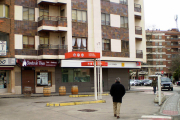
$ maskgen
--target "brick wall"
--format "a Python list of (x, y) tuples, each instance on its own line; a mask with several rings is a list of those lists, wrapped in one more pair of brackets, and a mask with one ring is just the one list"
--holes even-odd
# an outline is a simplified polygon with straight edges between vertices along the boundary
[(72, 9), (86, 10), (87, 10), (87, 0), (71, 0), (72, 2), (71, 1), (72, 5)]

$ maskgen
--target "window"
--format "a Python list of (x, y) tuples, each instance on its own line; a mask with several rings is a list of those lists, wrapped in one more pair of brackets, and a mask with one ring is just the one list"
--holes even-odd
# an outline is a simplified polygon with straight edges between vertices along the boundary
[(108, 14), (102, 13), (101, 16), (101, 25), (110, 25), (110, 15)]
[(162, 55), (159, 55), (159, 58), (162, 58)]
[(37, 77), (37, 86), (52, 86), (52, 78), (51, 80), (52, 76), (51, 78), (51, 72), (38, 72), (36, 73)]
[(49, 6), (47, 5), (42, 5), (44, 6), (40, 6), (39, 11), (39, 15), (40, 17), (43, 16), (43, 18), (48, 20), (49, 12)]
[(171, 58), (171, 55), (167, 55), (168, 58)]
[(156, 58), (159, 58), (159, 55), (156, 55)]
[(158, 48), (155, 48), (155, 52), (158, 52)]
[(162, 42), (159, 42), (159, 46), (162, 46)]
[(121, 26), (121, 27), (128, 28), (128, 17), (121, 16), (120, 18)]
[(156, 61), (156, 65), (159, 65), (159, 63), (160, 62)]
[(127, 41), (121, 40), (121, 52), (129, 52), (129, 41)]
[(83, 50), (87, 50), (87, 38), (73, 37), (72, 40), (72, 44), (73, 50), (79, 49)]
[(167, 42), (168, 47), (171, 43), (169, 42)]
[(27, 20), (34, 21), (35, 19), (35, 17), (34, 8), (28, 8), (24, 7), (23, 10), (23, 20)]
[(163, 67), (160, 67), (161, 72), (163, 69)]
[(162, 39), (162, 35), (159, 35), (159, 39)]
[(40, 39), (39, 44), (49, 44), (49, 38), (47, 37), (40, 37), (39, 41)]
[(127, 5), (128, 4), (128, 0), (120, 0), (121, 5), (122, 4), (126, 4)]
[(83, 23), (87, 22), (87, 14), (86, 16), (87, 12), (86, 11), (80, 10), (72, 10), (72, 21), (73, 21), (77, 22), (75, 21), (80, 22), (85, 22)]
[(158, 42), (155, 42), (155, 46), (158, 46)]
[(0, 32), (0, 41), (6, 41), (6, 49), (8, 52), (9, 48), (9, 34), (7, 33)]
[(159, 48), (159, 52), (162, 52), (162, 48)]
[(167, 36), (167, 39), (170, 39), (170, 36)]
[(34, 37), (24, 36), (23, 37), (23, 49), (34, 49)]
[(159, 71), (159, 67), (156, 67), (156, 71)]
[(1, 3), (0, 8), (0, 18), (9, 18), (9, 6), (5, 5), (2, 5)]
[(102, 39), (102, 50), (106, 51), (110, 51), (111, 50), (110, 45), (110, 39)]
[(155, 35), (155, 39), (158, 39), (158, 35)]
[(62, 68), (62, 82), (90, 82), (90, 69), (82, 68)]
[(163, 65), (163, 63), (164, 62), (160, 61), (160, 65)]

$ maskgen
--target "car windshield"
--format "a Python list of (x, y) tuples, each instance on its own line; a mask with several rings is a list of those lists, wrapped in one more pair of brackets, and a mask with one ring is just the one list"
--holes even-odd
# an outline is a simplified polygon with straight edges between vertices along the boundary
[(163, 77), (165, 78), (161, 78), (161, 82), (171, 82), (170, 78), (169, 78)]

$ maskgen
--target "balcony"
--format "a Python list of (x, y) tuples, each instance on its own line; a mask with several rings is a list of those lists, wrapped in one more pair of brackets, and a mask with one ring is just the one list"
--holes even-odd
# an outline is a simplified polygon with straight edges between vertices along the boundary
[(37, 4), (48, 4), (52, 5), (50, 4), (54, 5), (55, 4), (56, 5), (67, 4), (67, 0), (37, 0)]
[(140, 4), (136, 4), (135, 2), (134, 7), (134, 11), (137, 12), (141, 12), (141, 5)]
[(135, 34), (142, 35), (142, 27), (136, 26), (135, 27)]
[(42, 15), (44, 16), (40, 16), (38, 19), (38, 31), (45, 30), (60, 31), (67, 31), (67, 17), (57, 16), (50, 16)]
[(67, 49), (67, 45), (54, 45), (48, 44), (50, 45), (46, 44), (48, 45), (44, 44), (42, 44), (38, 46), (39, 48), (39, 50), (29, 49), (15, 49), (15, 55), (29, 55), (33, 56), (46, 55), (63, 55), (68, 51)]
[(72, 46), (72, 51), (78, 51), (81, 52), (79, 51), (88, 52), (87, 47), (82, 47)]
[(143, 51), (141, 50), (136, 50), (136, 58), (143, 58)]

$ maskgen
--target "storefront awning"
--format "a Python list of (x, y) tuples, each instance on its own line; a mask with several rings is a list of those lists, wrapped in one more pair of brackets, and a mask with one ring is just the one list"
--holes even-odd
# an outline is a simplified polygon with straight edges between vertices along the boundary
[(65, 53), (65, 59), (75, 58), (78, 59), (93, 59), (100, 58), (100, 53), (98, 52), (78, 52), (75, 51), (71, 52)]
[(14, 68), (14, 66), (0, 66), (0, 70), (13, 70)]

